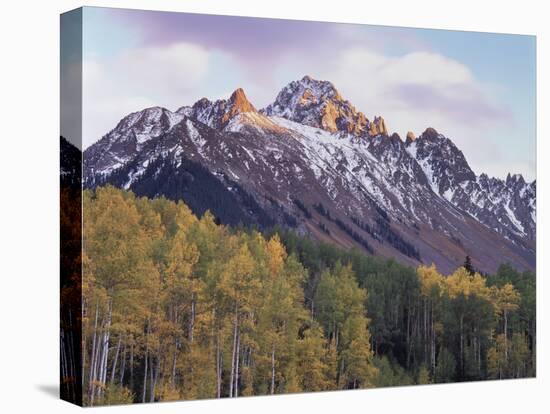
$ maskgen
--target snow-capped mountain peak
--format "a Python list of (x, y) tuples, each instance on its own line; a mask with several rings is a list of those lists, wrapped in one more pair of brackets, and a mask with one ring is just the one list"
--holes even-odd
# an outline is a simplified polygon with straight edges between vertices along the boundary
[(450, 139), (439, 133), (433, 128), (427, 128), (416, 140), (408, 139), (406, 142), (407, 150), (419, 163), (422, 167), (435, 192), (444, 196), (465, 180), (475, 180), (475, 175), (463, 154)]
[(131, 114), (122, 119), (115, 128), (108, 134), (110, 141), (114, 141), (127, 138), (134, 138), (139, 145), (153, 137), (155, 137), (166, 131), (182, 120), (182, 115), (157, 106), (148, 108)]
[(376, 117), (371, 123), (364, 114), (358, 111), (349, 101), (345, 100), (331, 82), (314, 79), (307, 75), (301, 79), (291, 82), (280, 91), (274, 102), (261, 111), (265, 115), (281, 117), (301, 124), (323, 129), (330, 132), (340, 132), (347, 133), (357, 136), (366, 136), (387, 135), (387, 130), (383, 117)]
[(122, 166), (135, 156), (149, 141), (166, 133), (186, 117), (182, 113), (172, 112), (165, 108), (159, 107), (151, 107), (130, 114), (123, 118), (116, 126), (96, 143), (86, 150), (87, 155), (84, 159), (84, 164), (93, 165), (94, 173), (102, 175), (108, 174)]
[(219, 130), (224, 128), (236, 116), (243, 113), (257, 113), (255, 107), (249, 102), (243, 89), (238, 87), (232, 94), (228, 100), (222, 99), (212, 102), (206, 98), (202, 98), (194, 104), (190, 110), (183, 106), (179, 111), (183, 112), (203, 123), (211, 127)]
[(474, 217), (479, 221), (503, 234), (512, 234), (533, 239), (536, 231), (536, 224), (534, 218), (536, 214), (536, 206), (534, 200), (536, 196), (536, 184), (528, 185), (520, 174), (512, 175), (508, 174), (506, 179), (491, 178), (484, 174), (476, 175), (469, 165), (464, 155), (450, 139), (439, 133), (434, 128), (427, 128), (425, 132), (414, 140), (407, 138), (406, 144), (407, 150), (417, 161), (422, 168), (433, 191), (452, 203), (461, 210), (466, 212)]
[(461, 151), (452, 140), (430, 127), (418, 136), (409, 131), (404, 142), (397, 134), (388, 134), (384, 119), (376, 116), (371, 122), (344, 99), (332, 83), (305, 76), (282, 89), (273, 104), (258, 112), (241, 88), (236, 89), (229, 98), (212, 101), (206, 98), (172, 112), (156, 106), (128, 115), (110, 132), (84, 152), (84, 186), (91, 187), (108, 183), (151, 197), (160, 195), (185, 201), (200, 214), (209, 209), (223, 221), (230, 224), (247, 223), (260, 226), (289, 225), (318, 239), (331, 241), (345, 247), (356, 246), (371, 253), (394, 256), (407, 263), (435, 263), (442, 269), (454, 269), (468, 253), (487, 270), (494, 270), (504, 256), (520, 268), (533, 268), (536, 227), (536, 182), (527, 183), (521, 175), (510, 175), (504, 179), (475, 174)]

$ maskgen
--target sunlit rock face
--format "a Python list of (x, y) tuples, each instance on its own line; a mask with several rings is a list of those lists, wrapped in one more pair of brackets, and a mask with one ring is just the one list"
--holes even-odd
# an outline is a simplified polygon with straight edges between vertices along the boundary
[(347, 133), (357, 136), (366, 136), (387, 135), (387, 129), (384, 121), (381, 117), (377, 117), (371, 122), (363, 113), (358, 111), (351, 103), (343, 98), (331, 82), (317, 80), (305, 75), (301, 80), (292, 82), (282, 89), (273, 103), (261, 111), (268, 116), (277, 116), (306, 125), (323, 129), (330, 132), (340, 132)]
[(107, 134), (84, 152), (84, 185), (88, 188), (109, 184), (152, 198), (161, 196), (185, 201), (197, 216), (208, 210), (223, 223), (269, 229), (276, 225), (293, 228), (300, 233), (347, 248), (354, 246), (370, 254), (392, 257), (406, 264), (434, 263), (444, 272), (455, 270), (467, 255), (471, 255), (474, 266), (482, 271), (494, 272), (504, 257), (518, 269), (535, 269), (536, 182), (526, 182), (521, 175), (511, 175), (504, 179), (478, 175), (471, 169), (465, 156), (450, 138), (430, 127), (418, 136), (409, 131), (403, 141), (397, 133), (390, 133), (382, 116), (370, 121), (339, 93), (332, 83), (306, 76), (285, 86), (277, 95), (273, 103), (258, 111), (239, 87), (228, 99), (210, 100), (205, 98), (172, 112), (164, 108), (148, 108), (125, 117)]

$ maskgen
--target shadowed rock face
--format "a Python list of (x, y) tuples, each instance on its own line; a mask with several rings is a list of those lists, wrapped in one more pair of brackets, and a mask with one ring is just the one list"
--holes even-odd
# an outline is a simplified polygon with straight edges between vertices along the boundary
[(434, 128), (427, 128), (415, 142), (416, 152), (416, 158), (422, 160), (429, 160), (432, 171), (431, 175), (433, 176), (436, 183), (438, 193), (442, 195), (450, 189), (455, 187), (460, 183), (467, 180), (475, 180), (475, 175), (465, 158), (462, 152), (456, 147), (452, 141), (440, 134)]
[(406, 145), (408, 150), (422, 167), (434, 191), (460, 209), (476, 218), (477, 220), (501, 234), (511, 238), (519, 236), (528, 240), (535, 240), (536, 228), (535, 216), (536, 212), (536, 186), (535, 182), (527, 184), (521, 175), (509, 177), (505, 180), (490, 178), (485, 174), (478, 176), (471, 169), (463, 153), (455, 146), (453, 142), (432, 128), (429, 128), (415, 141), (407, 139)]
[(367, 253), (393, 257), (407, 264), (434, 263), (445, 273), (461, 265), (466, 255), (470, 255), (476, 268), (490, 273), (503, 262), (509, 262), (519, 269), (535, 269), (536, 205), (536, 182), (528, 183), (518, 174), (504, 180), (474, 174), (463, 154), (450, 139), (430, 127), (418, 137), (409, 132), (405, 142), (396, 134), (389, 134), (383, 119), (376, 116), (372, 122), (342, 97), (330, 82), (318, 81), (307, 76), (286, 86), (271, 105), (258, 112), (239, 88), (226, 100), (211, 101), (204, 98), (175, 112), (160, 108), (150, 108), (127, 116), (110, 132), (84, 152), (84, 186), (91, 187), (109, 183), (149, 197), (163, 196), (186, 201), (198, 215), (209, 209), (223, 222), (268, 228), (275, 224), (291, 227), (314, 238), (347, 247), (355, 246)]

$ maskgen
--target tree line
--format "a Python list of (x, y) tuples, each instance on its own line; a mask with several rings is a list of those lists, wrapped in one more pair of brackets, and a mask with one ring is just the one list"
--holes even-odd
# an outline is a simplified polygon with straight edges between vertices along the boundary
[(366, 255), (356, 249), (344, 250), (327, 243), (318, 243), (288, 230), (276, 229), (272, 232), (279, 234), (289, 254), (295, 255), (308, 271), (308, 281), (304, 287), (306, 302), (313, 297), (307, 306), (314, 307), (314, 293), (323, 270), (332, 267), (337, 263), (349, 263), (360, 287), (367, 291), (366, 307), (375, 365), (379, 367), (378, 386), (411, 384), (423, 379), (430, 382), (446, 382), (528, 377), (535, 376), (536, 360), (536, 277), (532, 271), (519, 272), (504, 263), (494, 275), (482, 275), (473, 268), (468, 256), (463, 266), (450, 275), (443, 275), (433, 266), (420, 266), (415, 269), (390, 259)]
[(493, 378), (534, 376), (535, 346), (534, 275), (504, 266), (496, 275), (485, 277), (462, 268), (446, 278), (433, 266), (415, 269), (386, 260), (316, 242), (279, 228), (266, 233), (220, 225), (208, 211), (198, 219), (183, 202), (135, 197), (132, 193), (109, 186), (83, 192), (83, 278), (82, 285), (83, 403), (93, 405), (301, 392)]

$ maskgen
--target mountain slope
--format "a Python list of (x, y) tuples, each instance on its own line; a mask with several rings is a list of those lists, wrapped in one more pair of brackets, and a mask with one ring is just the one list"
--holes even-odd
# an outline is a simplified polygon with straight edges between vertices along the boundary
[(190, 106), (185, 106), (173, 113), (163, 108), (151, 108), (125, 117), (115, 129), (84, 152), (85, 186), (91, 187), (108, 183), (151, 197), (162, 195), (186, 201), (198, 215), (209, 209), (223, 222), (230, 224), (240, 223), (265, 228), (278, 224), (291, 227), (314, 238), (332, 242), (344, 247), (357, 247), (369, 253), (393, 257), (410, 264), (435, 262), (442, 271), (452, 270), (469, 254), (478, 268), (490, 272), (506, 260), (521, 269), (535, 268), (535, 220), (536, 184), (526, 184), (521, 177), (511, 177), (505, 182), (482, 175), (476, 178), (463, 155), (450, 140), (430, 129), (416, 139), (409, 133), (405, 143), (397, 134), (389, 135), (382, 117), (371, 122), (342, 97), (330, 82), (318, 81), (306, 76), (299, 81), (292, 82), (279, 93), (274, 103), (259, 111), (250, 103), (242, 89), (237, 89), (229, 99), (212, 102), (205, 98)]
[(526, 183), (521, 175), (510, 176), (505, 180), (490, 178), (484, 173), (477, 177), (468, 164), (462, 152), (447, 138), (430, 127), (421, 136), (413, 140), (408, 138), (406, 142), (407, 151), (416, 159), (428, 178), (433, 191), (442, 196), (463, 211), (467, 212), (484, 224), (509, 238), (521, 237), (530, 240), (535, 240), (536, 227), (536, 183)]
[(80, 188), (82, 181), (82, 152), (75, 146), (61, 135), (60, 140), (60, 181), (61, 187), (72, 187), (76, 189)]

